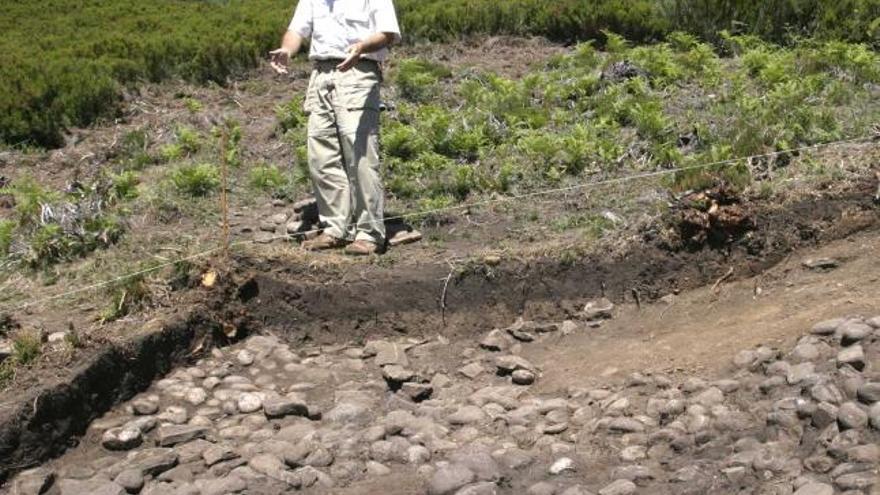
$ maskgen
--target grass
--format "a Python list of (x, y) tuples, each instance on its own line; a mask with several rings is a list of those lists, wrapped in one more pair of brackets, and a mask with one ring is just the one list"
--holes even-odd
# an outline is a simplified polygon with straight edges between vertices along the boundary
[(184, 164), (171, 171), (170, 179), (177, 192), (181, 194), (196, 197), (206, 196), (216, 191), (220, 185), (220, 173), (216, 165), (208, 163), (200, 163), (198, 164)]
[(14, 378), (17, 369), (29, 365), (39, 357), (42, 352), (42, 342), (41, 337), (38, 331), (30, 330), (32, 331), (17, 330), (11, 334), (12, 346), (12, 355), (0, 364), (0, 386), (4, 385)]
[(0, 220), (0, 256), (4, 257), (8, 255), (14, 238), (16, 223), (10, 220)]
[(586, 240), (595, 240), (600, 238), (605, 231), (614, 227), (614, 222), (610, 219), (600, 214), (590, 213), (577, 213), (579, 214), (561, 216), (555, 219), (551, 222), (551, 227), (558, 232), (563, 232), (571, 230), (578, 230)]
[[(140, 274), (140, 275), (128, 277), (114, 284), (108, 288), (105, 294), (109, 301), (107, 305), (102, 311), (100, 315), (100, 321), (105, 323), (117, 320), (126, 316), (148, 303), (151, 293), (146, 281), (146, 274)], [(142, 270), (149, 267), (143, 267)]]
[(291, 184), (289, 178), (278, 166), (270, 164), (263, 164), (253, 167), (249, 172), (249, 183), (252, 188), (267, 193), (271, 196), (276, 197), (284, 196)]

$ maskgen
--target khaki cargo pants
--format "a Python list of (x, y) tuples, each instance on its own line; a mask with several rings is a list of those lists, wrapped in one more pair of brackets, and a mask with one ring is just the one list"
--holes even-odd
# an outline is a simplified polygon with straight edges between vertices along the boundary
[(304, 104), (304, 110), (308, 116), (308, 158), (310, 173), (321, 221), (325, 226), (324, 233), (349, 240), (367, 240), (381, 245), (386, 238), (383, 218), (384, 202), (384, 191), (380, 176), (379, 146), (378, 142), (381, 71), (377, 63), (363, 59), (356, 66), (345, 72), (335, 70), (338, 61), (318, 61), (312, 73)]

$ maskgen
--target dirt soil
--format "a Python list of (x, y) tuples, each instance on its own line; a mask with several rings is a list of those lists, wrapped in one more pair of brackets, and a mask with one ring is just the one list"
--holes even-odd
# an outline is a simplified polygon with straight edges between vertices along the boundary
[[(875, 232), (861, 233), (817, 248), (803, 249), (789, 255), (779, 264), (755, 276), (710, 285), (678, 295), (672, 295), (640, 308), (631, 303), (620, 307), (614, 319), (591, 331), (548, 340), (541, 346), (530, 347), (523, 355), (534, 362), (544, 363), (543, 379), (536, 388), (540, 392), (557, 392), (573, 385), (572, 377), (577, 377), (577, 384), (594, 385), (619, 381), (633, 372), (699, 375), (707, 379), (715, 378), (729, 367), (729, 363), (719, 358), (733, 355), (741, 350), (764, 345), (780, 349), (791, 347), (813, 324), (831, 314), (845, 316), (877, 312), (880, 304), (880, 265), (876, 256), (880, 251), (880, 236)], [(830, 269), (810, 269), (803, 264), (820, 259), (836, 260), (838, 267)]]
[[(810, 485), (869, 488), (875, 483), (880, 404), (871, 407), (878, 373), (880, 334), (880, 276), (875, 265), (880, 236), (874, 229), (793, 254), (754, 278), (720, 277), (715, 284), (638, 305), (624, 304), (606, 311), (607, 319), (585, 318), (583, 311), (550, 311), (532, 321), (498, 323), (502, 329), (431, 335), (427, 328), (385, 333), (362, 342), (340, 333), (332, 345), (288, 341), (293, 334), (271, 324), (259, 330), (263, 335), (210, 353), (173, 370), (128, 403), (116, 407), (92, 424), (79, 443), (59, 459), (16, 478), (17, 486), (58, 478), (50, 493), (76, 493), (75, 489), (118, 487), (133, 475), (145, 493), (213, 493), (210, 480), (251, 493), (364, 494), (453, 494), (462, 485), (483, 493), (658, 493), (772, 493)], [(108, 447), (108, 438), (133, 424), (143, 424), (143, 444)], [(511, 359), (538, 380), (529, 386), (511, 386), (500, 362)], [(290, 399), (303, 411), (278, 417), (267, 404)], [(835, 414), (829, 425), (816, 410), (802, 405), (810, 395)], [(267, 412), (252, 414), (243, 401), (261, 399)], [(252, 282), (238, 290), (250, 303), (259, 297)], [(231, 452), (218, 463), (208, 452), (217, 445)], [(865, 347), (861, 361), (843, 361), (846, 352)], [(465, 466), (470, 482), (451, 475), (452, 466)], [(552, 470), (560, 461), (572, 465), (559, 474)], [(475, 365), (481, 372), (471, 378), (464, 370)], [(842, 319), (817, 325), (831, 314)]]

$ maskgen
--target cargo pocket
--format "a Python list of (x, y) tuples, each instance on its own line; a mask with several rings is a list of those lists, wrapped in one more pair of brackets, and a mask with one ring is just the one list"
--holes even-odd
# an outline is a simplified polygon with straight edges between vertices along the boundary
[(379, 121), (379, 107), (380, 103), (379, 96), (379, 84), (363, 82), (347, 85), (340, 89), (337, 102), (337, 122), (341, 133), (345, 135), (370, 135), (378, 133)]
[(378, 83), (366, 82), (347, 84), (345, 87), (340, 89), (339, 98), (340, 105), (347, 110), (373, 110), (378, 112), (380, 107), (380, 89)]

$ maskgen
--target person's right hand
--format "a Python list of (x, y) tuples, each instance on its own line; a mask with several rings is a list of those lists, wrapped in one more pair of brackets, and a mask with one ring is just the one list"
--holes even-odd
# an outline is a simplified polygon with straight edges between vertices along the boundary
[(279, 48), (270, 52), (270, 66), (279, 74), (284, 75), (288, 74), (288, 66), (290, 59), (290, 52), (283, 48)]

